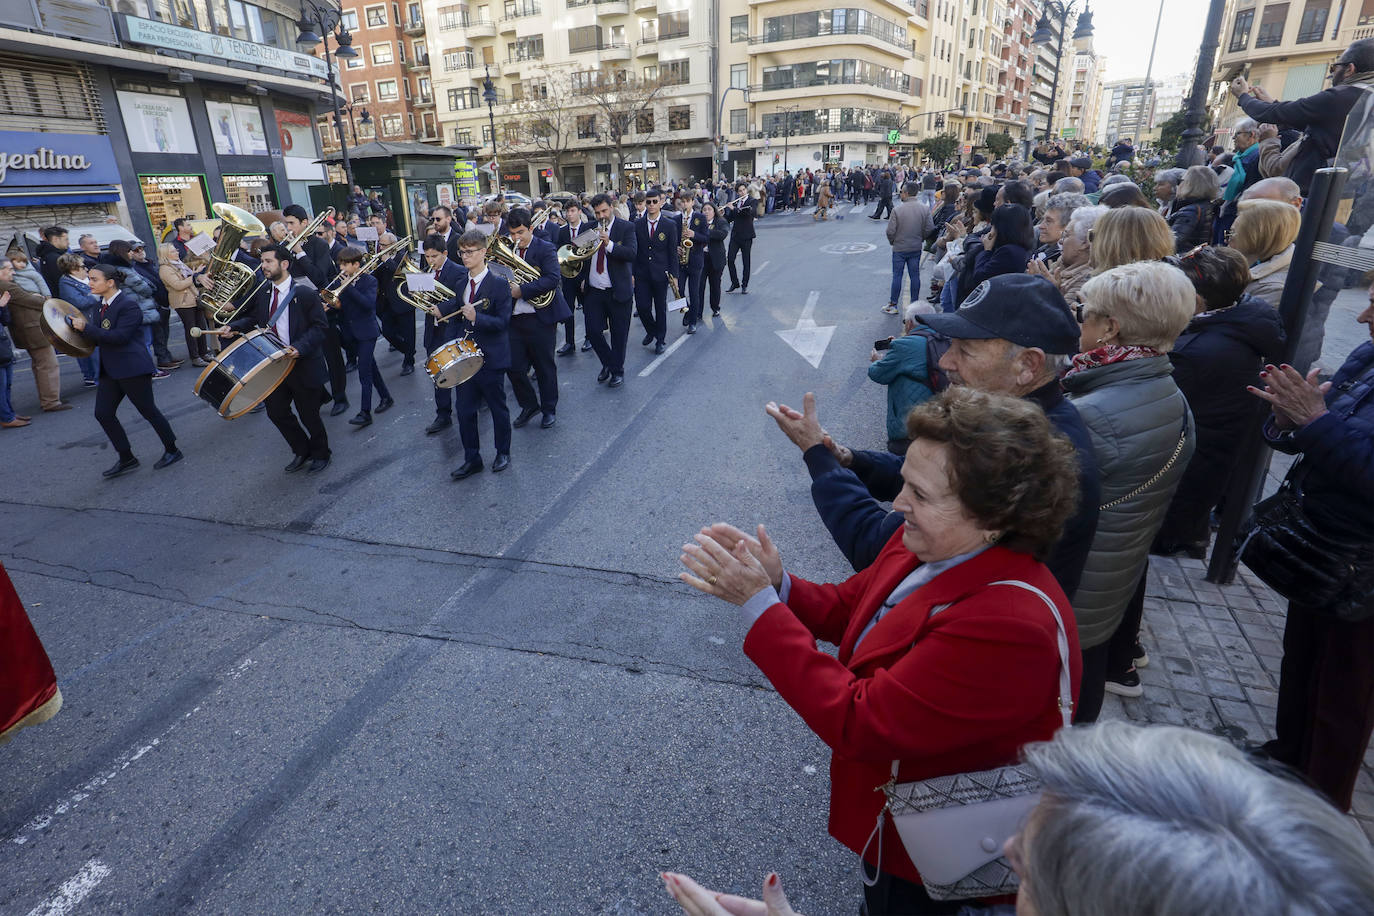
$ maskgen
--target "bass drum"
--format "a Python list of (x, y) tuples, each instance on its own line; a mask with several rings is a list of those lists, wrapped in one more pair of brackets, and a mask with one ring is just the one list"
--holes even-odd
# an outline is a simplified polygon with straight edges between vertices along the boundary
[(201, 374), (193, 387), (194, 393), (215, 408), (221, 417), (230, 420), (243, 416), (267, 398), (285, 379), (295, 366), (295, 359), (285, 356), (286, 346), (271, 329), (257, 329), (235, 340), (218, 354)]
[(484, 362), (484, 355), (475, 342), (468, 337), (451, 341), (436, 349), (426, 361), (426, 369), (437, 388), (453, 388), (472, 378), (480, 369)]

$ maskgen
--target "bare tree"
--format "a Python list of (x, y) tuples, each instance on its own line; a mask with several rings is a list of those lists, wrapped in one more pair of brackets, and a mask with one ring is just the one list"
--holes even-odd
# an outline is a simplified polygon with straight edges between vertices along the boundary
[(533, 158), (550, 160), (552, 168), (552, 189), (561, 189), (562, 162), (572, 141), (578, 100), (574, 97), (571, 78), (566, 70), (546, 70), (543, 77), (526, 84), (525, 97), (513, 106), (523, 124), (519, 144)]
[(650, 80), (638, 78), (632, 72), (610, 67), (604, 67), (589, 76), (581, 86), (574, 85), (574, 91), (582, 96), (596, 117), (598, 131), (613, 150), (617, 164), (617, 175), (624, 175), (625, 153), (631, 134), (638, 134), (635, 142), (647, 144), (653, 140), (651, 135), (639, 131), (637, 121), (644, 115), (654, 117), (654, 104), (662, 92), (664, 83), (658, 79)]

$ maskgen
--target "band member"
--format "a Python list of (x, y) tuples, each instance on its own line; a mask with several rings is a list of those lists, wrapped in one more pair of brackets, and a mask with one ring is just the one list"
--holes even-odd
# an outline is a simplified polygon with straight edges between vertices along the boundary
[(694, 334), (703, 314), (704, 284), (709, 231), (709, 224), (704, 215), (694, 210), (690, 194), (684, 193), (676, 199), (679, 213), (679, 223), (682, 242), (690, 240), (692, 244), (687, 264), (682, 266), (679, 256), (680, 274), (680, 288), (688, 298), (689, 307), (682, 320), (688, 334)]
[(358, 375), (361, 393), (361, 405), (359, 413), (349, 421), (351, 425), (361, 428), (371, 425), (372, 388), (375, 383), (380, 399), (377, 408), (378, 413), (384, 412), (394, 405), (384, 380), (376, 370), (374, 351), (380, 328), (376, 313), (378, 297), (378, 283), (374, 277), (361, 271), (365, 253), (360, 248), (350, 247), (339, 254), (340, 282), (356, 277), (338, 296), (338, 309), (342, 314), (342, 322), (356, 342), (358, 357)]
[[(377, 310), (382, 336), (402, 357), (401, 376), (413, 375), (416, 338), (414, 309), (400, 298), (395, 287), (397, 273), (403, 260), (409, 257), (409, 250), (402, 250), (380, 264), (372, 273), (378, 284)], [(378, 245), (385, 247), (397, 241), (393, 234), (387, 232), (379, 235)]]
[[(582, 301), (582, 291), (590, 262), (584, 261), (576, 278), (563, 278), (562, 283), (564, 299), (570, 310), (569, 316), (563, 323), (565, 343), (556, 350), (557, 356), (575, 355), (575, 310)], [(589, 227), (585, 212), (576, 200), (570, 200), (565, 207), (566, 224), (557, 231), (554, 248), (571, 245), (574, 239)], [(585, 329), (586, 316), (584, 312), (584, 339), (581, 350), (588, 351), (592, 349), (591, 336)]]
[[(527, 424), (537, 412), (542, 414), (541, 428), (549, 428), (555, 425), (558, 396), (557, 368), (554, 353), (559, 322), (571, 317), (571, 312), (562, 294), (562, 280), (555, 247), (549, 242), (534, 235), (529, 212), (517, 207), (508, 214), (507, 223), (518, 255), (541, 273), (536, 281), (524, 284), (509, 283), (513, 306), (509, 328), (510, 362), (509, 377), (513, 394), (522, 409), (512, 424), (517, 429)], [(546, 306), (537, 309), (528, 301), (552, 290), (554, 299)], [(528, 377), (528, 370), (533, 365), (538, 386), (538, 397)]]
[[(601, 226), (597, 251), (588, 261), (582, 293), (585, 332), (603, 366), (597, 383), (609, 381), (609, 387), (616, 388), (623, 384), (625, 358), (634, 292), (632, 273), (638, 251), (635, 224), (614, 215), (609, 197), (603, 193), (592, 198), (593, 214)], [(609, 344), (603, 331), (608, 326), (610, 334)]]
[(508, 228), (506, 224), (505, 214), (506, 210), (505, 206), (500, 200), (492, 200), (483, 205), (484, 222), (495, 226), (495, 234), (504, 236), (508, 235)]
[(703, 205), (702, 214), (709, 225), (709, 252), (704, 273), (709, 281), (710, 305), (713, 316), (719, 315), (722, 290), (722, 277), (726, 264), (726, 239), (729, 233), (729, 226), (716, 205), (709, 202)]
[[(743, 197), (743, 201), (725, 206), (723, 215), (732, 227), (729, 241), (728, 262), (731, 286), (725, 291), (730, 292), (740, 288), (742, 294), (747, 294), (750, 274), (751, 249), (755, 234), (754, 221), (756, 202), (748, 196), (746, 185), (742, 182), (736, 185), (736, 198)], [(736, 269), (736, 253), (743, 253), (743, 282), (741, 286)]]
[[(305, 239), (296, 248), (294, 257), (288, 257), (288, 270), (295, 285), (316, 290), (327, 287), (335, 277), (337, 269), (330, 251), (330, 243), (318, 234)], [(338, 329), (327, 321), (326, 335), (321, 347), (328, 369), (330, 394), (326, 399), (335, 401), (330, 416), (340, 415), (348, 408), (345, 361)], [(291, 237), (296, 239), (307, 226), (310, 217), (301, 205), (292, 204), (283, 208), (283, 220)]]
[(429, 234), (438, 236), (442, 239), (447, 257), (456, 265), (461, 263), (458, 251), (458, 240), (464, 230), (462, 223), (455, 225), (452, 211), (446, 206), (441, 205), (431, 209), (431, 223), (429, 227)]
[[(487, 235), (471, 229), (459, 238), (460, 255), (469, 275), (458, 291), (462, 314), (453, 321), (459, 334), (470, 332), (484, 356), (482, 368), (470, 379), (454, 388), (460, 434), (464, 449), (464, 462), (450, 474), (453, 479), (461, 480), (483, 470), (478, 423), (478, 403), (485, 400), (490, 412), (496, 451), (492, 472), (500, 472), (509, 467), (511, 434), (510, 418), (505, 398), (504, 381), (510, 362), (508, 335), (512, 304), (507, 282), (491, 273), (486, 267)], [(479, 309), (476, 305), (484, 299), (488, 301)]]
[(100, 302), (90, 322), (82, 313), (70, 318), (72, 328), (99, 346), (100, 357), (95, 409), (95, 416), (119, 456), (116, 463), (101, 474), (109, 480), (139, 466), (126, 434), (117, 417), (117, 410), (126, 396), (157, 433), (165, 451), (154, 465), (154, 469), (162, 469), (182, 459), (172, 427), (155, 405), (152, 380), (156, 367), (144, 341), (142, 312), (136, 299), (120, 291), (124, 273), (111, 265), (98, 263), (89, 269), (88, 278), (91, 292)]
[[(423, 255), (429, 270), (433, 272), (437, 283), (458, 294), (468, 277), (466, 269), (459, 263), (448, 258), (446, 242), (439, 235), (431, 234), (423, 243)], [(436, 319), (457, 311), (461, 304), (456, 296), (441, 303), (438, 307), (426, 313), (423, 342), (426, 353), (432, 355), (435, 350), (456, 336), (457, 322), (451, 318), (443, 324), (436, 324)], [(426, 434), (433, 435), (452, 425), (453, 389), (436, 387), (434, 391), (436, 414), (434, 421), (425, 429)]]
[(284, 469), (294, 473), (309, 465), (307, 473), (316, 473), (328, 467), (331, 457), (325, 426), (320, 416), (326, 373), (325, 359), (322, 351), (328, 327), (324, 309), (317, 290), (299, 282), (290, 272), (291, 255), (284, 245), (269, 245), (263, 249), (260, 267), (267, 284), (256, 292), (242, 316), (219, 330), (220, 338), (231, 338), (255, 328), (271, 328), (286, 347), (286, 356), (297, 360), (294, 368), (266, 399), (266, 413), (293, 452), (293, 459)]
[(676, 221), (663, 215), (660, 209), (663, 198), (656, 187), (645, 194), (646, 216), (636, 223), (637, 241), (637, 255), (635, 265), (635, 296), (638, 315), (646, 332), (642, 345), (654, 344), (654, 352), (659, 355), (666, 350), (668, 281), (669, 272), (676, 276), (678, 269), (678, 230)]

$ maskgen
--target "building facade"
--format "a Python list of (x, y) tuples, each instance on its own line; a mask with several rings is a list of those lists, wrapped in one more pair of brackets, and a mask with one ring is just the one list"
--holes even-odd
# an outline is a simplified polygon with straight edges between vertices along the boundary
[[(120, 0), (115, 10), (84, 0), (36, 0), (31, 4), (11, 4), (0, 32), (0, 66), (9, 77), (0, 96), (0, 148), (12, 163), (0, 177), (0, 248), (8, 248), (22, 235), (32, 240), (43, 226), (99, 223), (112, 215), (151, 244), (162, 237), (172, 219), (183, 216), (206, 219), (212, 202), (226, 201), (252, 211), (274, 209), (291, 201), (310, 205), (306, 188), (323, 180), (314, 109), (326, 90), (324, 65), (295, 47), (297, 9), (268, 0), (256, 5), (233, 0)], [(13, 167), (17, 154), (26, 167)]]
[(1141, 78), (1108, 82), (1104, 87), (1101, 102), (1103, 112), (1102, 143), (1110, 147), (1122, 138), (1138, 139), (1149, 131), (1154, 118), (1155, 90), (1153, 80), (1148, 84)]
[(1075, 52), (1068, 87), (1067, 107), (1059, 133), (1061, 137), (1089, 144), (1100, 143), (1099, 122), (1102, 94), (1102, 77), (1106, 62), (1089, 46)]

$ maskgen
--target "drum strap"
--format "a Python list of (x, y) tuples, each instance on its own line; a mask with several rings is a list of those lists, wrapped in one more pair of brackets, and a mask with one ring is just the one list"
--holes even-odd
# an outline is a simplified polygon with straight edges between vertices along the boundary
[[(281, 312), (288, 307), (294, 296), (295, 289), (295, 285), (293, 284), (285, 297), (270, 314), (266, 326), (268, 328), (274, 328), (277, 320), (280, 316)], [(273, 290), (275, 297), (276, 291), (275, 286)]]

